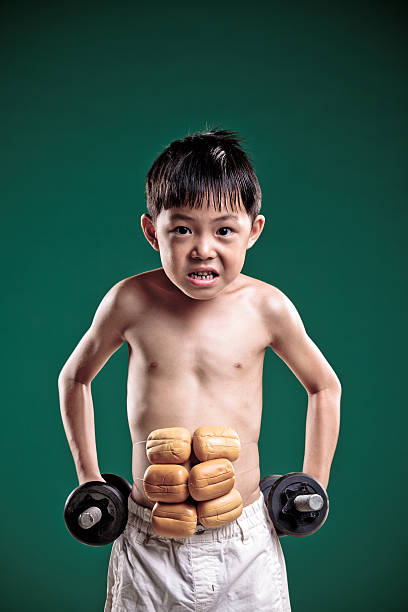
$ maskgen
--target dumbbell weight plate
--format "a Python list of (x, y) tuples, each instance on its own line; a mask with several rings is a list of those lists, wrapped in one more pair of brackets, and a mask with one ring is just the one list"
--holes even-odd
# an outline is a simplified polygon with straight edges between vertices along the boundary
[(264, 500), (267, 506), (269, 493), (272, 486), (280, 477), (281, 479), (281, 475), (270, 475), (261, 479), (260, 484), (260, 488), (264, 496)]
[[(67, 498), (64, 510), (64, 518), (68, 529), (73, 536), (84, 544), (95, 546), (101, 546), (111, 543), (122, 533), (126, 526), (128, 515), (128, 498), (115, 486), (99, 481), (91, 481), (77, 487)], [(90, 507), (99, 507), (102, 513), (101, 519), (93, 526), (87, 529), (82, 528), (78, 522), (79, 516)], [(123, 482), (119, 484), (123, 490), (124, 486)], [(130, 492), (130, 486), (127, 482), (128, 487)], [(102, 476), (106, 480), (105, 475)], [(114, 475), (106, 475), (109, 477)]]
[(118, 475), (109, 473), (100, 474), (104, 480), (110, 485), (115, 487), (123, 494), (126, 499), (129, 497), (131, 490), (131, 486), (129, 482), (125, 479)]
[[(277, 480), (281, 478), (281, 475), (270, 475), (261, 479), (260, 484), (260, 488), (264, 496), (264, 500), (267, 507), (268, 507), (268, 500), (270, 491), (273, 485)], [(284, 534), (274, 525), (279, 538), (287, 534)]]
[[(278, 533), (299, 537), (309, 535), (318, 530), (323, 524), (327, 518), (329, 507), (329, 503), (327, 494), (323, 487), (312, 477), (304, 473), (292, 472), (279, 477), (273, 476), (274, 481), (269, 488), (267, 503), (269, 513)], [(309, 495), (312, 494), (317, 494), (321, 496), (323, 500), (323, 505), (320, 510), (307, 512), (301, 512), (297, 510), (294, 504), (294, 499), (299, 495)]]

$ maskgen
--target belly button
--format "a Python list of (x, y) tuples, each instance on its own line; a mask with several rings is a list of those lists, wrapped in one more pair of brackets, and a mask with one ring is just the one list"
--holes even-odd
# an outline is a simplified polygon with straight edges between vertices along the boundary
[(242, 368), (242, 364), (239, 362), (237, 362), (233, 364), (235, 368)]

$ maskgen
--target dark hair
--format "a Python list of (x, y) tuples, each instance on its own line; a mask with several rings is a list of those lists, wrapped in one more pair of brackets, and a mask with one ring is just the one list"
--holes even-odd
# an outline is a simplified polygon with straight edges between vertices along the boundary
[(239, 207), (240, 198), (252, 222), (260, 211), (262, 194), (257, 177), (247, 155), (240, 146), (241, 137), (235, 131), (213, 128), (206, 131), (193, 133), (182, 140), (176, 140), (169, 144), (154, 162), (146, 177), (146, 198), (148, 211), (154, 221), (162, 210), (186, 206), (192, 208), (201, 208), (204, 201), (209, 205), (211, 194), (215, 209), (221, 210), (223, 199), (234, 211)]

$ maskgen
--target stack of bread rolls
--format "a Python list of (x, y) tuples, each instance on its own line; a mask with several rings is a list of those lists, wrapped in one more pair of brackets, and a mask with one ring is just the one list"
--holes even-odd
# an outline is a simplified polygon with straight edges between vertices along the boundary
[[(214, 528), (228, 524), (240, 516), (244, 507), (240, 493), (234, 488), (235, 480), (235, 472), (232, 462), (236, 460), (240, 453), (240, 441), (237, 432), (230, 428), (218, 426), (205, 426), (197, 428), (192, 437), (188, 430), (181, 427), (158, 429), (149, 434), (146, 444), (146, 451), (150, 466), (146, 469), (143, 480), (144, 491), (148, 499), (155, 502), (152, 512), (152, 527), (156, 534), (165, 537), (182, 538), (189, 537), (195, 532), (198, 520), (205, 528)], [(200, 461), (189, 471), (181, 464), (188, 461), (192, 448), (196, 457)]]

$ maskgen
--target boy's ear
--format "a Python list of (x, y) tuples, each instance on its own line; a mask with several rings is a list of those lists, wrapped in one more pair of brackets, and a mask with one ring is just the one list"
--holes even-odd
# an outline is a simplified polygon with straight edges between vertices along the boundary
[(146, 238), (153, 248), (157, 251), (159, 251), (159, 247), (156, 235), (155, 225), (154, 224), (152, 218), (149, 214), (144, 213), (141, 217), (141, 226), (144, 234)]
[(254, 221), (249, 235), (247, 247), (246, 248), (247, 250), (253, 246), (257, 240), (261, 233), (264, 227), (265, 223), (265, 217), (262, 215), (257, 215)]

